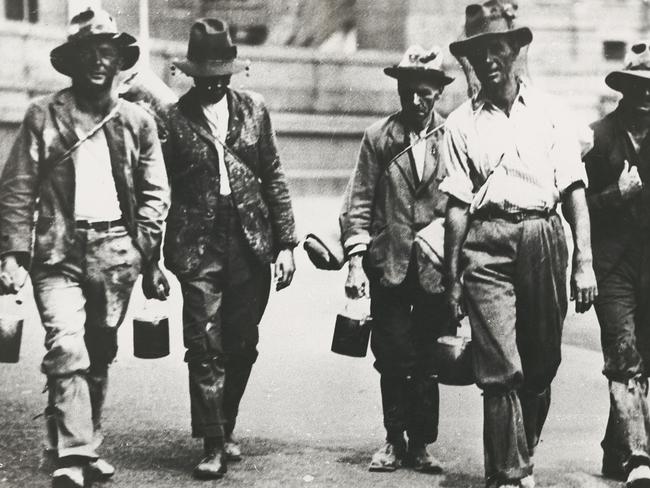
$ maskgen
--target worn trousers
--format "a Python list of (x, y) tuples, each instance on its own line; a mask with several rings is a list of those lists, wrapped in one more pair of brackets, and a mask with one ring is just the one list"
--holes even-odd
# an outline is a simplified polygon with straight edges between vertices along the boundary
[(388, 442), (402, 441), (405, 431), (411, 444), (428, 444), (437, 440), (439, 413), (439, 390), (433, 367), (433, 348), (437, 337), (456, 332), (448, 317), (443, 294), (430, 294), (421, 288), (415, 265), (411, 265), (404, 283), (394, 287), (383, 286), (377, 279), (370, 279), (371, 314), (373, 318), (371, 347), (376, 360), (375, 367), (380, 374), (380, 378), (384, 423)]
[(229, 436), (234, 429), (240, 403), (254, 363), (258, 354), (257, 347), (259, 336), (258, 327), (269, 297), (271, 277), (270, 266), (261, 264), (253, 254), (245, 239), (236, 209), (230, 197), (220, 196), (212, 238), (205, 247), (199, 267), (191, 274), (178, 276), (183, 296), (183, 333), (186, 350), (185, 359), (188, 365), (192, 432), (192, 437), (218, 437)]
[(108, 380), (108, 369), (117, 352), (117, 331), (124, 318), (134, 284), (140, 272), (141, 257), (123, 226), (118, 226), (107, 231), (77, 230), (74, 257), (53, 266), (35, 264), (31, 271), (35, 299), (45, 331), (45, 355), (40, 368), (47, 377), (48, 403), (45, 412), (48, 445), (61, 459), (68, 456), (97, 457), (95, 450), (102, 441), (101, 421)]
[(566, 279), (567, 253), (564, 231), (559, 216), (553, 214), (548, 217), (531, 218), (517, 222), (497, 218), (490, 220), (475, 219), (470, 222), (467, 237), (462, 250), (464, 293), (472, 330), (474, 368), (478, 386), (484, 391), (484, 431), (485, 475), (488, 486), (521, 479), (532, 473), (533, 465), (531, 459), (547, 415), (550, 403), (550, 386), (561, 361), (561, 332), (567, 309)]
[(604, 455), (602, 468), (610, 473), (618, 473), (622, 478), (637, 464), (650, 464), (650, 418), (647, 402), (650, 353), (650, 305), (648, 300), (650, 288), (650, 246), (645, 235), (634, 238), (616, 263), (595, 263), (599, 295), (594, 305), (601, 329), (601, 341), (604, 358), (603, 374), (609, 379), (610, 406), (609, 417), (604, 438), (601, 444)]

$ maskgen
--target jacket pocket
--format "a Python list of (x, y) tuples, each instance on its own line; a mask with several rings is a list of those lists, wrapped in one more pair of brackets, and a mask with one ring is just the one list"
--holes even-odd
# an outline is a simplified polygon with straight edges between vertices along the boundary
[(175, 274), (180, 275), (192, 274), (200, 264), (214, 226), (214, 214), (182, 206), (171, 211), (167, 220), (167, 227), (163, 251), (166, 267)]

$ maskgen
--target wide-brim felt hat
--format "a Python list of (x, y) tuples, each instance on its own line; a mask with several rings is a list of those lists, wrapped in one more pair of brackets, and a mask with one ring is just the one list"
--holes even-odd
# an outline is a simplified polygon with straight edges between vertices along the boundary
[(442, 65), (443, 57), (439, 48), (435, 47), (427, 51), (417, 44), (408, 48), (401, 60), (398, 64), (384, 69), (384, 73), (388, 76), (397, 79), (415, 79), (429, 81), (445, 86), (454, 81), (454, 77), (449, 77), (444, 71)]
[(532, 42), (533, 36), (531, 30), (527, 27), (515, 27), (514, 22), (516, 15), (517, 5), (515, 1), (505, 2), (501, 0), (490, 0), (482, 4), (473, 4), (466, 7), (465, 18), (464, 38), (451, 43), (449, 47), (451, 53), (457, 57), (467, 56), (476, 46), (495, 38), (508, 38), (514, 40), (521, 48)]
[(204, 77), (232, 75), (248, 69), (248, 63), (237, 59), (237, 46), (232, 43), (227, 23), (219, 19), (205, 18), (196, 21), (191, 27), (186, 60), (174, 60), (173, 65), (187, 75), (193, 77)]
[(73, 68), (78, 62), (78, 53), (79, 47), (90, 40), (107, 40), (115, 43), (120, 51), (123, 61), (121, 69), (127, 70), (134, 66), (139, 58), (140, 50), (136, 43), (136, 38), (127, 33), (118, 31), (115, 22), (108, 12), (90, 8), (72, 17), (70, 22), (67, 41), (53, 49), (50, 54), (50, 60), (53, 67), (59, 72), (67, 76), (72, 76), (74, 72)]
[(632, 45), (624, 61), (624, 66), (623, 70), (616, 70), (608, 74), (605, 79), (605, 83), (611, 88), (617, 91), (624, 91), (627, 86), (640, 83), (650, 84), (650, 41), (638, 41)]

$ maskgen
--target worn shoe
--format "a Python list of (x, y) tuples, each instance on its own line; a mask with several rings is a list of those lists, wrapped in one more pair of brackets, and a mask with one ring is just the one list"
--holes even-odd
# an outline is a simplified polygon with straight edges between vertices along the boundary
[(535, 480), (533, 475), (531, 474), (520, 480), (520, 487), (523, 488), (535, 488)]
[(109, 463), (105, 460), (99, 457), (98, 459), (89, 463), (87, 468), (89, 477), (94, 481), (105, 481), (111, 478), (115, 474), (115, 470), (114, 466)]
[(386, 444), (373, 455), (369, 467), (369, 471), (374, 472), (392, 472), (399, 468), (405, 455), (405, 445), (397, 445), (386, 441)]
[(241, 461), (242, 458), (240, 445), (233, 436), (229, 436), (225, 438), (224, 449), (225, 455), (227, 461), (235, 461), (233, 462)]
[(410, 466), (416, 471), (431, 474), (440, 474), (443, 470), (443, 466), (441, 462), (427, 450), (426, 446), (413, 447), (409, 446), (408, 457), (407, 455), (408, 465)]
[(55, 470), (52, 475), (52, 488), (84, 488), (84, 479), (83, 468), (80, 466), (73, 466), (69, 467), (61, 468)]
[(650, 488), (650, 467), (646, 465), (641, 465), (632, 469), (627, 477), (625, 487), (628, 488)]

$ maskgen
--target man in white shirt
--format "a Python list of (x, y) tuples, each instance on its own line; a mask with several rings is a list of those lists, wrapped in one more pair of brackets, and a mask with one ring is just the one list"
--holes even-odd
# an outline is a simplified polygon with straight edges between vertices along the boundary
[(169, 202), (169, 188), (154, 120), (142, 108), (118, 98), (115, 86), (117, 72), (133, 67), (140, 53), (132, 36), (118, 32), (113, 20), (106, 11), (88, 9), (72, 18), (68, 41), (51, 51), (53, 68), (72, 79), (72, 86), (31, 103), (0, 179), (0, 292), (14, 294), (23, 282), (28, 268), (45, 333), (45, 355), (40, 368), (47, 377), (48, 405), (45, 411), (48, 445), (58, 464), (53, 474), (53, 487), (81, 488), (90, 484), (84, 473), (106, 480), (113, 475), (114, 467), (98, 457), (97, 450), (102, 441), (101, 419), (108, 379), (108, 369), (117, 352), (117, 330), (123, 320), (134, 283), (142, 270), (148, 271), (151, 260), (156, 259)]
[(514, 28), (514, 11), (495, 0), (491, 0), (482, 5), (469, 5), (466, 10), (466, 39), (450, 44), (451, 54), (468, 59), (481, 84), (480, 92), (449, 115), (442, 151), (449, 173), (440, 188), (449, 195), (446, 223), (445, 250), (448, 272), (448, 303), (453, 314), (460, 318), (466, 306), (472, 329), (472, 348), (477, 385), (483, 390), (485, 470), (487, 487), (534, 487), (532, 457), (550, 406), (550, 385), (559, 365), (562, 327), (567, 308), (566, 284), (567, 250), (563, 227), (554, 207), (561, 201), (574, 236), (572, 292), (576, 299), (576, 311), (583, 312), (589, 308), (597, 292), (591, 257), (589, 220), (584, 193), (585, 179), (577, 137), (561, 125), (557, 110), (547, 97), (529, 88), (516, 74), (514, 66), (521, 49), (531, 42), (533, 33), (526, 27)]
[(349, 271), (345, 289), (350, 299), (370, 295), (373, 326), (371, 347), (376, 359), (375, 366), (380, 376), (386, 443), (373, 457), (369, 467), (370, 471), (393, 471), (405, 463), (422, 472), (440, 473), (443, 465), (425, 448), (437, 439), (439, 394), (432, 366), (432, 349), (437, 337), (456, 332), (446, 313), (440, 268), (434, 269), (432, 263), (417, 252), (414, 245), (417, 232), (436, 220), (443, 221), (447, 198), (437, 187), (445, 175), (438, 151), (444, 120), (433, 109), (445, 86), (454, 80), (442, 72), (442, 56), (437, 50), (427, 51), (418, 46), (410, 47), (399, 64), (384, 70), (387, 75), (397, 79), (402, 110), (373, 124), (365, 132), (356, 166), (348, 184), (340, 219), (342, 239), (349, 262)]

